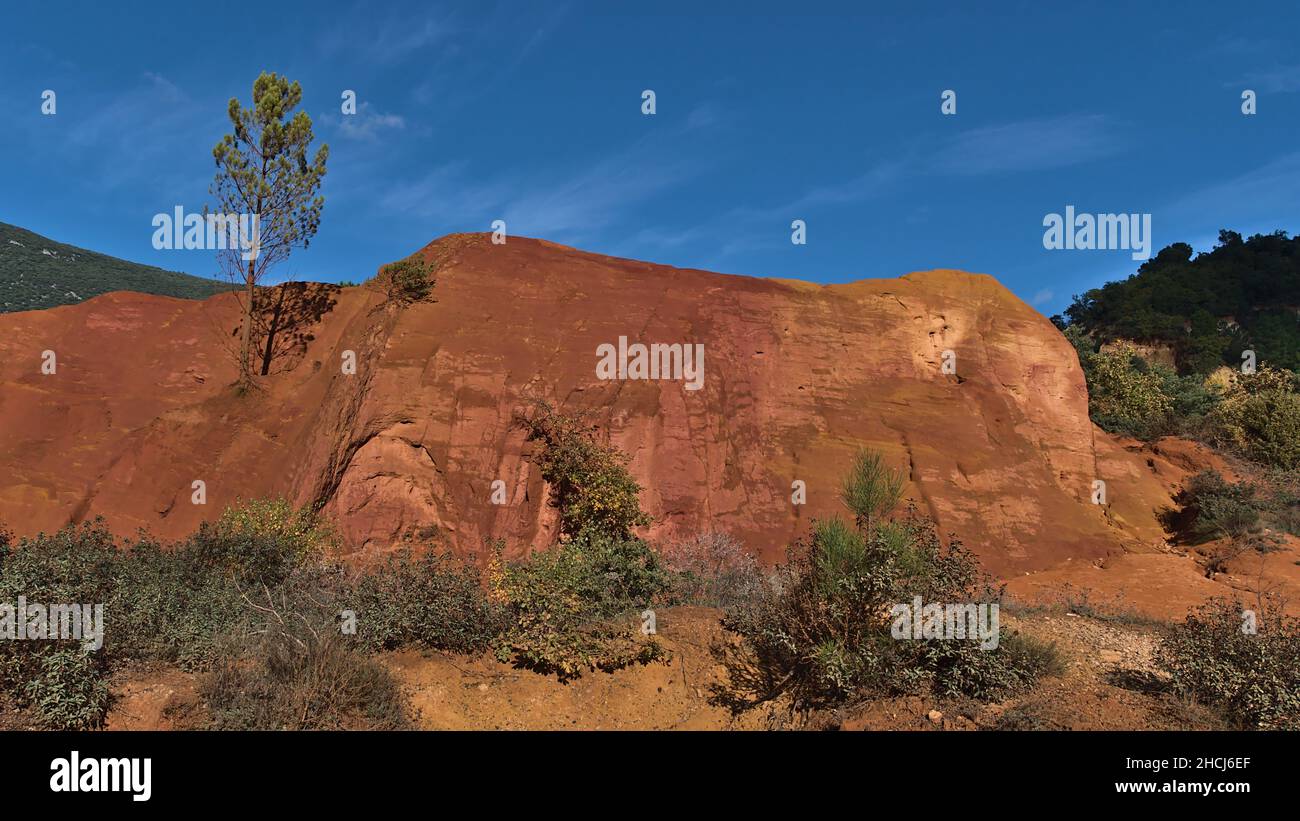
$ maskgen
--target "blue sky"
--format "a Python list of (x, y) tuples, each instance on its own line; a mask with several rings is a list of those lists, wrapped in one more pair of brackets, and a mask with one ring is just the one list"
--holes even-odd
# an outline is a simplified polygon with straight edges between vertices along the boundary
[[(483, 230), (503, 218), (511, 234), (538, 236), (603, 253), (726, 272), (837, 282), (945, 266), (993, 274), (1045, 314), (1061, 310), (1073, 294), (1134, 272), (1129, 251), (1045, 251), (1043, 216), (1064, 211), (1152, 213), (1154, 251), (1178, 240), (1208, 249), (1222, 226), (1243, 232), (1300, 229), (1300, 8), (1294, 3), (1007, 3), (982, 12), (971, 3), (490, 3), (269, 3), (246, 16), (209, 4), (129, 4), (129, 18), (105, 4), (10, 3), (0, 33), (0, 219), (85, 248), (200, 275), (215, 274), (213, 252), (153, 250), (151, 219), (177, 205), (201, 211), (214, 170), (210, 149), (229, 128), (224, 109), (231, 95), (246, 101), (259, 70), (275, 70), (301, 82), (318, 138), (331, 146), (323, 222), (314, 243), (279, 269), (276, 279), (360, 280), (445, 232)], [(339, 114), (343, 89), (356, 90), (361, 111), (351, 118)], [(1257, 91), (1258, 114), (1242, 116), (1241, 91)], [(807, 221), (807, 245), (789, 242), (793, 219)], [(956, 116), (939, 112), (943, 89), (957, 91)], [(40, 114), (44, 89), (58, 93), (55, 116)], [(657, 92), (657, 114), (641, 114), (642, 90)]]

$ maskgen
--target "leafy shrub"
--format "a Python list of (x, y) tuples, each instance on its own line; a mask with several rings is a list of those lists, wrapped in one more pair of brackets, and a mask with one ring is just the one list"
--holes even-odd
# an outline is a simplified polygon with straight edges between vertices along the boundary
[(416, 645), (466, 654), (483, 652), (503, 628), (501, 608), (489, 601), (476, 568), (459, 563), (452, 557), (429, 553), (417, 558), (405, 551), (359, 579), (354, 593), (347, 599), (357, 616), (357, 636), (366, 646), (376, 650)]
[(1059, 315), (1055, 315), (1052, 320), (1062, 332), (1063, 335), (1075, 350), (1081, 366), (1085, 365), (1089, 357), (1096, 352), (1098, 346), (1084, 329), (1078, 323), (1066, 324)]
[(1268, 497), (1266, 508), (1272, 523), (1280, 530), (1295, 535), (1300, 535), (1300, 472), (1278, 470), (1269, 471), (1269, 480), (1272, 490)]
[(1206, 431), (1208, 417), (1222, 400), (1222, 395), (1213, 383), (1196, 374), (1180, 376), (1167, 367), (1157, 365), (1152, 368), (1162, 381), (1162, 393), (1170, 399), (1170, 416), (1163, 433), (1201, 438)]
[(834, 520), (816, 523), (809, 543), (793, 546), (775, 591), (730, 609), (722, 626), (742, 640), (738, 648), (721, 648), (720, 658), (730, 671), (732, 690), (718, 694), (737, 710), (787, 693), (801, 707), (830, 706), (856, 697), (913, 692), (928, 684), (936, 694), (989, 696), (1019, 682), (1002, 644), (998, 651), (982, 651), (972, 642), (931, 640), (898, 641), (891, 634), (890, 608), (919, 594), (927, 601), (958, 602), (989, 600), (989, 596), (974, 589), (973, 561), (955, 542), (944, 549), (927, 523), (915, 516), (865, 535)]
[(220, 638), (238, 624), (243, 614), (237, 582), (231, 575), (202, 562), (193, 545), (183, 545), (172, 550), (165, 550), (155, 543), (143, 541), (129, 548), (118, 563), (117, 587), (105, 611), (109, 624), (106, 647), (109, 654), (116, 657), (173, 663), (186, 670), (201, 669), (213, 661), (221, 651)]
[(1290, 469), (1300, 468), (1300, 395), (1275, 391), (1245, 397), (1240, 403), (1224, 410), (1220, 417), (1221, 423), (1229, 438), (1246, 456), (1260, 463)]
[(1195, 436), (1235, 451), (1258, 463), (1290, 469), (1300, 468), (1300, 397), (1295, 373), (1265, 366), (1251, 376), (1220, 367), (1204, 379), (1196, 375), (1179, 376), (1167, 366), (1149, 364), (1134, 347), (1124, 342), (1111, 350), (1086, 355), (1083, 360), (1089, 389), (1090, 417), (1103, 429), (1147, 441), (1169, 434)]
[(22, 702), (33, 709), (42, 727), (59, 730), (83, 730), (101, 727), (109, 705), (109, 693), (104, 674), (103, 656), (88, 653), (75, 643), (58, 642), (59, 646), (47, 646), (33, 652), (34, 670), (21, 687)]
[(101, 518), (22, 541), (15, 547), (0, 539), (0, 602), (16, 603), (20, 596), (35, 604), (103, 604), (104, 645), (88, 653), (77, 640), (32, 640), (0, 643), (0, 683), (22, 707), (31, 708), (44, 725), (77, 728), (101, 724), (108, 705), (105, 677), (113, 665), (129, 661), (160, 661), (200, 670), (220, 655), (224, 636), (240, 628), (247, 617), (241, 605), (241, 585), (282, 585), (308, 557), (317, 554), (328, 536), (307, 515), (279, 502), (253, 502), (228, 510), (215, 525), (204, 525), (190, 540), (169, 550), (143, 537), (132, 545), (119, 545)]
[(738, 710), (787, 694), (798, 707), (828, 706), (863, 696), (911, 692), (926, 687), (941, 696), (993, 697), (1025, 686), (1049, 669), (1052, 653), (1027, 640), (1017, 641), (1001, 635), (996, 649), (982, 650), (975, 641), (930, 639), (898, 640), (892, 636), (892, 607), (920, 596), (926, 603), (997, 603), (1001, 597), (979, 570), (975, 558), (954, 539), (944, 547), (931, 523), (910, 507), (905, 517), (866, 524), (887, 508), (894, 480), (887, 473), (868, 467), (878, 460), (858, 459), (851, 475), (880, 484), (875, 488), (856, 488), (852, 478), (846, 483), (844, 497), (864, 526), (854, 528), (837, 519), (817, 521), (808, 540), (794, 545), (775, 585), (729, 611), (721, 623), (740, 643), (715, 646), (715, 654), (729, 670), (730, 686), (714, 688), (718, 700)]
[(143, 539), (120, 556), (114, 597), (108, 607), (113, 642), (111, 655), (175, 663), (185, 669), (204, 669), (221, 651), (221, 639), (240, 626), (247, 615), (242, 599), (242, 590), (280, 587), (294, 574), (318, 566), (333, 537), (308, 510), (296, 510), (281, 500), (252, 500), (226, 509), (215, 524), (203, 523), (189, 540), (169, 549)]
[(1208, 416), (1211, 440), (1217, 445), (1231, 449), (1256, 462), (1285, 469), (1300, 469), (1300, 394), (1296, 394), (1297, 380), (1295, 373), (1263, 366), (1256, 373), (1248, 375), (1226, 369), (1216, 372), (1211, 378), (1223, 393), (1223, 399)]
[(1226, 481), (1216, 470), (1205, 470), (1193, 476), (1175, 500), (1184, 506), (1183, 514), (1187, 521), (1187, 530), (1196, 543), (1222, 538), (1240, 538), (1260, 530), (1261, 505), (1257, 499), (1255, 486), (1247, 482), (1233, 484)]
[(388, 293), (390, 298), (406, 301), (421, 301), (429, 297), (435, 284), (433, 267), (422, 255), (418, 254), (403, 260), (386, 265), (381, 270), (381, 275), (388, 279)]
[(1069, 663), (1065, 653), (1055, 641), (1047, 641), (1016, 631), (1005, 634), (1000, 647), (1016, 660), (1014, 665), (1020, 669), (1035, 671), (1035, 676), (1062, 676), (1068, 671)]
[(1228, 391), (1248, 395), (1260, 395), (1279, 392), (1288, 393), (1300, 389), (1300, 381), (1295, 373), (1289, 370), (1265, 365), (1260, 367), (1253, 374), (1245, 374), (1235, 369), (1227, 369), (1227, 374), (1230, 378)]
[(1193, 476), (1174, 499), (1184, 506), (1181, 511), (1167, 515), (1164, 520), (1176, 531), (1182, 533), (1191, 544), (1209, 544), (1207, 574), (1227, 571), (1231, 561), (1249, 550), (1267, 552), (1277, 549), (1281, 543), (1280, 535), (1267, 529), (1266, 525), (1275, 525), (1285, 530), (1294, 523), (1288, 520), (1291, 511), (1285, 507), (1285, 497), (1279, 493), (1266, 498), (1255, 483), (1248, 481), (1229, 483), (1216, 471), (1206, 470)]
[[(21, 596), (30, 604), (104, 604), (107, 618), (119, 558), (114, 539), (101, 519), (75, 526), (69, 525), (53, 535), (41, 534), (11, 547), (7, 535), (0, 542), (0, 602), (16, 607)], [(32, 710), (41, 726), (53, 729), (85, 729), (101, 726), (108, 707), (106, 651), (88, 652), (79, 639), (0, 641), (0, 686), (10, 693), (18, 706)], [(112, 634), (111, 626), (104, 626), (106, 637)]]
[(505, 562), (500, 545), (488, 572), (491, 595), (507, 612), (505, 632), (494, 642), (498, 658), (568, 679), (594, 669), (608, 670), (660, 658), (663, 650), (654, 639), (640, 640), (630, 623), (632, 614), (662, 599), (671, 588), (672, 577), (655, 550), (633, 534), (633, 529), (651, 522), (638, 503), (639, 487), (626, 469), (624, 458), (617, 450), (594, 441), (593, 430), (581, 417), (561, 414), (545, 402), (537, 402), (528, 414), (517, 415), (514, 422), (526, 431), (528, 441), (540, 443), (540, 450), (532, 457), (551, 489), (553, 503), (559, 510), (561, 529), (559, 544), (519, 562)]
[(640, 640), (632, 623), (634, 614), (653, 604), (671, 588), (671, 580), (656, 554), (642, 539), (619, 539), (590, 532), (533, 555), (523, 562), (504, 562), (498, 553), (488, 572), (493, 600), (501, 604), (508, 614), (505, 631), (496, 641), (497, 658), (567, 680), (590, 670), (613, 670), (635, 663), (647, 663), (662, 657), (662, 648), (654, 639)]
[(766, 579), (755, 557), (735, 538), (723, 532), (709, 532), (673, 543), (665, 552), (665, 565), (674, 574), (673, 587), (676, 600), (692, 604), (725, 607), (750, 599), (766, 584)]
[(222, 569), (244, 584), (263, 584), (275, 586), (283, 582), (305, 559), (325, 553), (333, 543), (333, 534), (318, 521), (313, 513), (305, 508), (297, 510), (282, 499), (248, 501), (226, 509), (216, 523), (202, 523), (191, 541), (192, 559)]
[(1089, 391), (1089, 412), (1093, 420), (1105, 430), (1144, 439), (1152, 439), (1169, 431), (1174, 404), (1165, 391), (1167, 376), (1152, 367), (1130, 345), (1119, 345), (1113, 350), (1090, 354), (1085, 365)]
[(120, 556), (115, 539), (101, 518), (78, 525), (69, 525), (52, 535), (42, 533), (32, 538), (24, 538), (15, 547), (6, 546), (0, 553), (0, 602), (14, 603), (19, 596), (25, 596), (29, 601), (45, 603), (107, 603), (113, 594), (115, 573)]
[(580, 417), (562, 414), (544, 402), (537, 402), (528, 415), (516, 415), (515, 424), (527, 431), (527, 441), (540, 443), (542, 449), (535, 459), (545, 480), (551, 487), (553, 504), (559, 509), (562, 535), (574, 537), (590, 529), (617, 539), (629, 537), (634, 528), (648, 524), (651, 518), (641, 510), (638, 498), (640, 487), (626, 469), (624, 457), (615, 449), (596, 442), (593, 436), (594, 428)]
[(1171, 674), (1173, 687), (1182, 694), (1216, 707), (1239, 726), (1262, 729), (1300, 729), (1300, 620), (1286, 616), (1278, 610), (1258, 609), (1255, 618), (1256, 634), (1245, 631), (1245, 608), (1239, 600), (1216, 599), (1189, 614), (1163, 641), (1157, 655), (1158, 663)]

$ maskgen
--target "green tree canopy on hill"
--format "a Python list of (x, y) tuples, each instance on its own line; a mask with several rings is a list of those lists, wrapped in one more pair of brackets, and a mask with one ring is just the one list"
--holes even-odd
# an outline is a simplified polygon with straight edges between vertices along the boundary
[(1215, 248), (1194, 257), (1190, 244), (1172, 243), (1140, 266), (1136, 274), (1077, 296), (1065, 312), (1068, 323), (1082, 328), (1101, 342), (1124, 339), (1172, 346), (1180, 373), (1207, 373), (1222, 364), (1238, 364), (1242, 350), (1255, 350), (1258, 360), (1292, 370), (1300, 369), (1300, 237), (1289, 237), (1285, 231), (1256, 235), (1244, 240), (1237, 232), (1222, 230)]

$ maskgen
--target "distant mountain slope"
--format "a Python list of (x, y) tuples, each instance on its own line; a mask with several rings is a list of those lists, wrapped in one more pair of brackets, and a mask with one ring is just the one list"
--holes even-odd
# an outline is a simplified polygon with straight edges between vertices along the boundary
[(73, 304), (110, 291), (126, 290), (180, 298), (201, 299), (228, 290), (229, 286), (224, 283), (123, 260), (53, 241), (27, 230), (0, 222), (0, 313), (49, 308), (60, 305)]

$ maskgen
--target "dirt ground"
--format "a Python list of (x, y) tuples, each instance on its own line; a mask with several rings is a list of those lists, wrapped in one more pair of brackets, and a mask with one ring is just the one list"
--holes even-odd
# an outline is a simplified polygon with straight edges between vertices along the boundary
[[(682, 607), (660, 611), (658, 637), (668, 651), (668, 661), (606, 673), (590, 673), (570, 683), (498, 662), (489, 656), (473, 658), (412, 650), (379, 656), (398, 680), (419, 729), (434, 730), (747, 730), (770, 729), (913, 730), (1048, 729), (1097, 730), (1136, 729), (1212, 729), (1220, 726), (1210, 712), (1161, 693), (1153, 660), (1159, 624), (1127, 615), (1080, 615), (1055, 607), (1002, 615), (1005, 626), (1060, 645), (1068, 664), (1063, 676), (1046, 678), (1032, 691), (1001, 703), (983, 704), (970, 700), (948, 702), (922, 696), (882, 699), (828, 713), (796, 716), (780, 705), (767, 705), (737, 717), (711, 701), (711, 685), (726, 683), (726, 672), (710, 655), (709, 646), (721, 638), (717, 609)], [(193, 674), (155, 667), (122, 674), (114, 681), (115, 702), (106, 724), (109, 730), (200, 728), (206, 719)]]
[(709, 646), (721, 634), (717, 626), (719, 611), (706, 608), (684, 607), (659, 611), (657, 637), (668, 651), (667, 662), (638, 666), (609, 673), (591, 673), (567, 683), (485, 657), (471, 660), (439, 654), (425, 655), (413, 650), (383, 657), (403, 687), (423, 729), (759, 729), (766, 718), (763, 710), (734, 720), (725, 709), (709, 704), (710, 686), (725, 680), (725, 670), (710, 657)]

